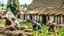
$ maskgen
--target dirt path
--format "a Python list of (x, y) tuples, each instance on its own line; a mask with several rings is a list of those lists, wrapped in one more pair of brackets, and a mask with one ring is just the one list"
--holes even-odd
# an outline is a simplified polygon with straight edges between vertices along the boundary
[(0, 36), (6, 36), (4, 34), (0, 34)]

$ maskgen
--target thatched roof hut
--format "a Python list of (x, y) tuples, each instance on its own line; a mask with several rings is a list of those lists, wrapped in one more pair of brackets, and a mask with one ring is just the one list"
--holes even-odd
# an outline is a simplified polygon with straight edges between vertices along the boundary
[(10, 8), (9, 8), (5, 11), (4, 12), (2, 16), (5, 17), (9, 16), (14, 17), (15, 17), (14, 13), (12, 12)]

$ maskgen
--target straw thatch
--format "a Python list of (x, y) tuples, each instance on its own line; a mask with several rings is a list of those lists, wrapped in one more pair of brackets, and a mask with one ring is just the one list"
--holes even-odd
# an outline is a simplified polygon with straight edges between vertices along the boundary
[(31, 10), (23, 11), (23, 14), (28, 15), (26, 14), (33, 15), (64, 15), (64, 11), (63, 8), (62, 8), (58, 10), (58, 8), (38, 8)]
[[(64, 0), (33, 0), (33, 1), (28, 9), (33, 9), (41, 7), (41, 8), (44, 7), (58, 7), (62, 5), (60, 4), (62, 4)], [(62, 7), (64, 7), (63, 5)]]
[(3, 15), (3, 13), (6, 11), (0, 11), (0, 14)]
[(6, 16), (8, 12), (10, 12), (12, 17), (15, 17), (15, 15), (11, 10), (9, 7), (3, 14), (2, 17), (5, 17)]

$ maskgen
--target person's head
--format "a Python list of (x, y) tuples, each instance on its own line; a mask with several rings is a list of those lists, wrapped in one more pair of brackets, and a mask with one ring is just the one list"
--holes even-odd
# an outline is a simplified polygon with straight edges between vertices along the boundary
[(37, 22), (36, 21), (32, 21), (32, 24), (33, 26), (37, 24)]
[(54, 23), (52, 21), (48, 21), (47, 25), (52, 25)]
[(5, 20), (10, 20), (6, 17), (4, 17)]
[(12, 18), (13, 23), (16, 19), (14, 18)]

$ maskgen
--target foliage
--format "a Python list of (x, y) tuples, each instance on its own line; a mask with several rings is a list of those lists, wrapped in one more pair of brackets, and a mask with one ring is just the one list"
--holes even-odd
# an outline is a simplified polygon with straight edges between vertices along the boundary
[[(48, 26), (44, 25), (41, 26), (43, 26), (43, 30), (42, 31), (44, 32), (40, 33), (38, 29), (38, 31), (33, 31), (33, 36), (39, 35), (40, 36), (54, 36), (53, 32), (52, 34), (52, 31), (50, 35), (47, 31), (48, 30)], [(30, 22), (24, 22), (26, 23), (20, 22), (18, 22), (22, 25), (28, 26), (28, 28), (32, 28), (32, 26)], [(64, 27), (62, 28), (58, 28), (59, 31), (58, 36), (64, 36)], [(5, 22), (2, 22), (1, 21), (0, 26), (5, 24), (3, 23)]]
[(4, 6), (3, 2), (1, 6), (3, 7)]
[(18, 11), (20, 7), (18, 0), (8, 0), (7, 8), (10, 8), (13, 12), (15, 15), (17, 11)]
[(23, 7), (23, 9), (27, 8), (28, 7), (26, 3)]

